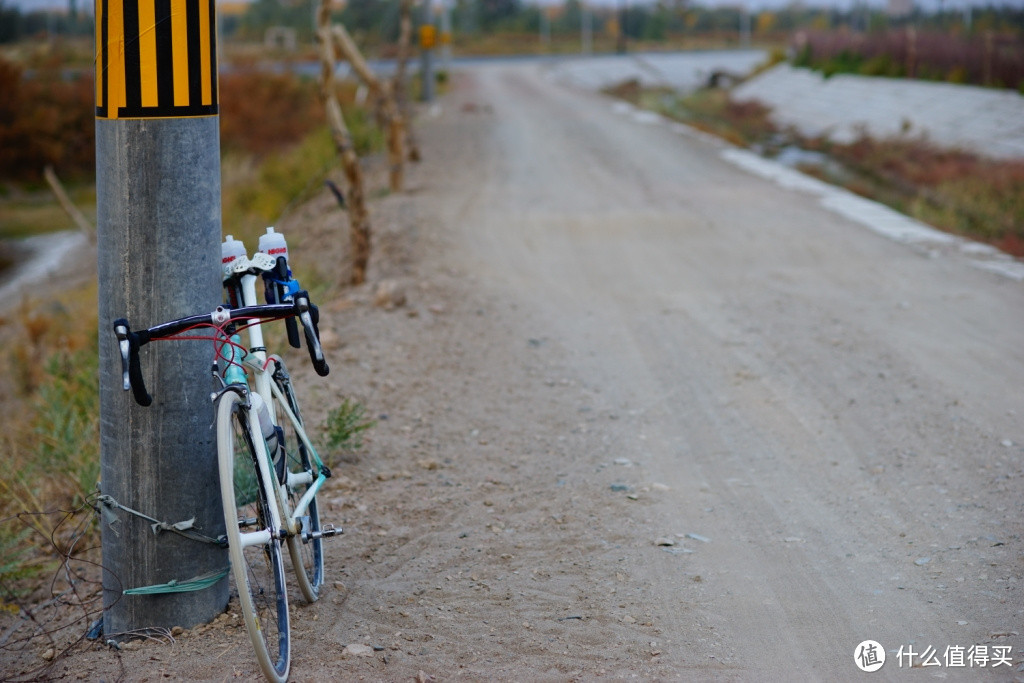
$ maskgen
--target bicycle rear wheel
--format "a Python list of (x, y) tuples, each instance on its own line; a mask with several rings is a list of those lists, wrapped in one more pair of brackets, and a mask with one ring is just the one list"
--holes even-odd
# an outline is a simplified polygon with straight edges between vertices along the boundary
[(258, 458), (266, 458), (264, 443), (258, 425), (254, 427), (244, 398), (234, 391), (225, 391), (217, 401), (217, 442), (222, 498), (232, 570), (243, 616), (261, 670), (269, 681), (285, 681), (288, 677), (290, 662), (288, 602), (280, 539), (273, 523), (270, 506), (278, 504), (273, 495), (275, 482), (265, 482), (260, 470)]
[[(319, 537), (304, 541), (298, 535), (290, 535), (287, 541), (299, 588), (306, 601), (311, 603), (317, 601), (324, 579), (324, 565), (322, 541)], [(318, 473), (314, 467), (307, 448), (299, 436), (295, 424), (279, 409), (278, 418), (285, 432), (285, 446), (287, 457), (287, 470), (291, 473), (309, 473), (314, 482)], [(290, 411), (295, 417), (298, 426), (302, 427), (301, 414), (290, 378), (282, 360), (274, 356), (275, 365), (273, 380)], [(318, 534), (321, 530), (317, 501), (315, 496), (309, 504), (304, 527), (305, 531)], [(295, 506), (311, 484), (306, 483), (287, 487), (291, 506)]]

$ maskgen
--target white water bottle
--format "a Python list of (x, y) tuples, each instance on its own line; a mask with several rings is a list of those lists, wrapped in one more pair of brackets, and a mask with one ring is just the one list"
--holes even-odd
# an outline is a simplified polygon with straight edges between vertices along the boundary
[(282, 256), (288, 261), (288, 248), (283, 234), (279, 233), (272, 226), (267, 228), (266, 234), (262, 235), (259, 239), (258, 247), (259, 251), (267, 254), (275, 258)]
[(242, 257), (246, 257), (247, 253), (243, 243), (239, 240), (234, 239), (232, 235), (226, 235), (224, 241), (221, 246), (222, 267), (227, 267), (238, 258)]
[(262, 435), (267, 445), (268, 453), (273, 457), (276, 455), (278, 443), (276, 430), (270, 415), (269, 409), (259, 394), (254, 393), (249, 396), (252, 407), (257, 414)]

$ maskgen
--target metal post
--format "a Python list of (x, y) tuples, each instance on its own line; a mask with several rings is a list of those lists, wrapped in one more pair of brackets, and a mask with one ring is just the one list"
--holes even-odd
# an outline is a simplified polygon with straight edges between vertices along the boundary
[[(111, 327), (112, 320), (125, 316), (135, 329), (214, 308), (221, 299), (219, 270), (220, 212), (219, 122), (217, 93), (216, 24), (213, 0), (186, 0), (178, 5), (163, 0), (147, 3), (136, 0), (96, 0), (96, 56), (97, 236), (98, 241), (102, 492), (127, 507), (173, 525), (194, 518), (193, 528), (212, 538), (223, 534), (210, 393), (211, 346), (202, 342), (154, 343), (142, 349), (143, 372), (155, 402), (148, 408), (139, 407), (122, 388), (120, 358)], [(155, 533), (150, 522), (117, 508), (107, 508), (102, 527), (105, 637), (152, 627), (190, 626), (211, 620), (228, 602), (227, 578), (201, 591), (126, 596), (122, 591), (219, 573), (229, 567), (226, 550), (166, 531)]]

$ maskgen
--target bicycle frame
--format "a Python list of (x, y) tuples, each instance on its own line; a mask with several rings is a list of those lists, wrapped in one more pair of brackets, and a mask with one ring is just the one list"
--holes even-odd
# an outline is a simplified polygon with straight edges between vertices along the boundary
[[(301, 535), (303, 531), (301, 519), (307, 515), (309, 506), (327, 479), (326, 468), (298, 418), (291, 410), (286, 399), (272, 378), (271, 364), (275, 366), (280, 356), (272, 355), (268, 358), (260, 322), (256, 321), (247, 326), (249, 337), (249, 350), (240, 362), (253, 371), (257, 392), (265, 403), (275, 426), (282, 424), (275, 408), (279, 405), (300, 439), (308, 450), (317, 469), (316, 479), (308, 472), (294, 473), (286, 469), (286, 484), (278, 484), (277, 496), (280, 513), (275, 523), (292, 535)], [(243, 306), (257, 305), (256, 281), (259, 277), (251, 271), (260, 267), (244, 258), (237, 268), (241, 302)], [(312, 484), (296, 504), (294, 509), (289, 509), (288, 490), (305, 484)], [(235, 346), (229, 345), (232, 350), (232, 360), (228, 364), (229, 368), (235, 360), (234, 353), (241, 353)], [(264, 458), (269, 462), (264, 444)], [(286, 525), (281, 526), (282, 518)], [(246, 391), (250, 390), (246, 382)], [(263, 441), (261, 433), (259, 441)]]

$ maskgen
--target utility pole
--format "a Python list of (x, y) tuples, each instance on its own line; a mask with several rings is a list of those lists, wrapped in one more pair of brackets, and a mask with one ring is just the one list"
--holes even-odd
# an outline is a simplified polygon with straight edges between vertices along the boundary
[(619, 26), (619, 30), (617, 38), (617, 54), (625, 54), (627, 49), (627, 36), (626, 31), (627, 27), (628, 5), (628, 0), (617, 0), (618, 4)]
[(451, 9), (449, 4), (449, 0), (441, 0), (440, 33), (441, 55), (441, 68), (450, 78), (451, 70), (452, 49), (451, 46), (452, 38)]
[(539, 13), (539, 18), (540, 38), (543, 52), (550, 52), (551, 36), (550, 19), (544, 6), (538, 7)]
[(434, 75), (433, 52), (437, 42), (436, 29), (433, 23), (431, 0), (424, 0), (420, 30), (421, 66), (421, 99), (425, 102), (434, 102)]
[(586, 2), (582, 2), (580, 6), (581, 10), (581, 54), (588, 55), (592, 53), (592, 38), (593, 34), (592, 23), (592, 14), (589, 6)]
[(751, 19), (748, 6), (745, 3), (740, 6), (740, 21), (739, 34), (741, 47), (746, 48), (750, 48), (751, 26)]
[[(146, 1), (134, 0), (96, 0), (96, 157), (100, 346), (102, 541), (105, 637), (114, 639), (128, 631), (156, 627), (190, 626), (209, 621), (227, 606), (227, 549), (165, 530), (154, 532), (153, 523), (126, 509), (213, 539), (224, 533), (210, 392), (211, 345), (203, 342), (152, 344), (141, 350), (143, 375), (154, 398), (152, 406), (139, 407), (123, 389), (119, 354), (111, 322), (124, 316), (136, 330), (173, 318), (212, 310), (221, 299), (219, 244), (221, 225), (215, 0)], [(166, 592), (170, 588), (191, 588), (187, 592)]]

